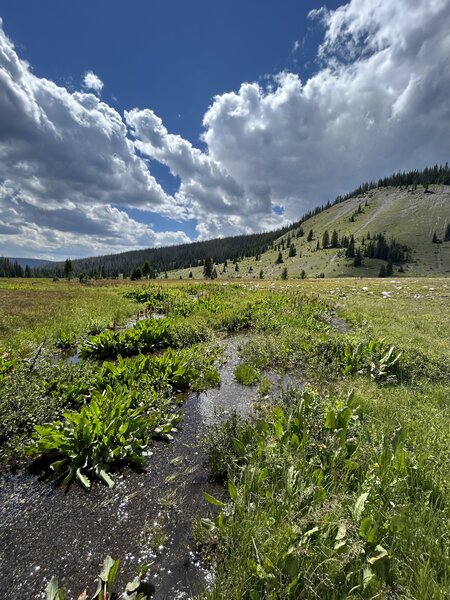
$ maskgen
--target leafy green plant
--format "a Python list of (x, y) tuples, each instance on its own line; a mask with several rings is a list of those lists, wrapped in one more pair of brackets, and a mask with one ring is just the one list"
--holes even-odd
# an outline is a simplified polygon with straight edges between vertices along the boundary
[(257, 369), (251, 365), (244, 363), (240, 363), (242, 364), (237, 365), (234, 372), (235, 377), (238, 382), (244, 385), (252, 385), (259, 381), (260, 375)]
[(68, 484), (75, 476), (86, 489), (91, 486), (91, 478), (94, 474), (110, 486), (114, 484), (110, 472), (111, 465), (121, 462), (144, 463), (144, 453), (148, 440), (148, 428), (160, 425), (161, 415), (157, 414), (145, 415), (143, 407), (136, 406), (137, 400), (128, 389), (108, 388), (102, 393), (94, 392), (90, 404), (83, 406), (80, 412), (68, 412), (63, 414), (63, 420), (49, 425), (39, 425), (35, 427), (36, 432), (35, 439), (27, 452), (33, 456), (40, 455), (48, 456), (53, 470), (64, 475), (64, 484)]
[(359, 374), (368, 373), (375, 380), (381, 380), (386, 379), (390, 376), (395, 376), (396, 369), (403, 352), (396, 350), (395, 346), (389, 344), (384, 337), (379, 339), (370, 339), (369, 341), (359, 342), (355, 345), (350, 342), (346, 344), (344, 354), (345, 367), (344, 368), (344, 374)]
[(82, 358), (105, 358), (119, 356), (130, 356), (170, 346), (180, 347), (206, 341), (211, 338), (211, 333), (208, 327), (199, 323), (188, 323), (183, 321), (170, 319), (147, 319), (139, 322), (133, 327), (124, 331), (106, 331), (87, 340), (81, 345), (79, 353)]
[[(117, 597), (114, 590), (120, 565), (120, 560), (115, 560), (107, 556), (104, 561), (102, 568), (97, 581), (97, 588), (95, 593), (90, 600), (111, 600)], [(146, 600), (147, 596), (142, 592), (139, 591), (143, 578), (148, 571), (149, 565), (145, 564), (141, 566), (137, 575), (133, 580), (127, 584), (124, 593), (119, 596), (125, 600)], [(67, 600), (67, 594), (65, 588), (59, 588), (58, 580), (53, 576), (45, 590), (46, 596), (46, 600)], [(88, 600), (87, 592), (85, 591), (79, 596), (78, 600)]]

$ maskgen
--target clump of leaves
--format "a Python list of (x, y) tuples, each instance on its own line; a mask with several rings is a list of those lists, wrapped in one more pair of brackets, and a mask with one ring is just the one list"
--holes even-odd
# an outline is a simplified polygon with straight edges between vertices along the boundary
[(244, 385), (252, 385), (258, 382), (260, 377), (259, 371), (254, 367), (246, 363), (243, 363), (236, 366), (234, 373), (236, 380), (240, 383)]
[(144, 463), (144, 454), (148, 441), (148, 431), (151, 427), (155, 428), (161, 424), (161, 415), (156, 412), (149, 415), (144, 413), (144, 406), (137, 406), (137, 398), (126, 388), (115, 388), (107, 387), (103, 393), (94, 392), (90, 403), (82, 408), (80, 412), (65, 412), (62, 420), (48, 425), (36, 425), (34, 443), (28, 448), (28, 453), (33, 456), (40, 455), (47, 456), (51, 461), (51, 468), (56, 472), (64, 475), (64, 484), (68, 484), (75, 477), (87, 488), (90, 488), (92, 476), (96, 476), (112, 487), (114, 484), (110, 474), (110, 466), (119, 462), (129, 462), (139, 464)]
[(224, 598), (222, 590), (234, 590), (229, 597), (324, 598), (350, 597), (356, 593), (361, 597), (371, 597), (384, 591), (393, 581), (393, 547), (396, 529), (400, 524), (398, 506), (408, 489), (408, 476), (411, 471), (410, 460), (404, 448), (404, 431), (399, 428), (379, 444), (367, 441), (362, 429), (358, 404), (353, 394), (332, 402), (309, 389), (302, 392), (287, 392), (287, 398), (253, 423), (241, 424), (234, 418), (212, 430), (213, 443), (208, 446), (209, 463), (215, 474), (227, 477), (230, 500), (227, 504), (207, 494), (204, 499), (222, 509), (214, 520), (202, 519), (205, 536), (199, 540), (215, 558), (217, 577), (210, 597)]
[(399, 361), (403, 353), (387, 342), (384, 337), (379, 339), (371, 339), (366, 342), (360, 342), (355, 345), (351, 343), (346, 344), (344, 354), (345, 365), (344, 370), (344, 374), (359, 374), (368, 373), (375, 381), (385, 380), (389, 377), (394, 378)]
[[(114, 594), (114, 590), (121, 561), (112, 559), (111, 556), (107, 556), (104, 561), (102, 569), (98, 577), (97, 586), (97, 590), (90, 600), (111, 600), (116, 597)], [(144, 564), (140, 568), (137, 576), (130, 582), (126, 586), (125, 591), (121, 594), (119, 598), (125, 600), (146, 600), (147, 596), (140, 589), (142, 586), (142, 579), (148, 571), (149, 565)], [(54, 576), (48, 584), (46, 588), (46, 600), (67, 600), (67, 594), (65, 588), (59, 588), (58, 580)], [(85, 591), (79, 596), (78, 600), (88, 600), (87, 590)]]
[(183, 321), (170, 319), (147, 319), (139, 322), (133, 327), (124, 331), (106, 331), (90, 338), (81, 345), (79, 353), (82, 358), (104, 358), (120, 356), (132, 356), (140, 353), (152, 351), (170, 346), (182, 347), (207, 341), (211, 338), (211, 332), (209, 328), (199, 323), (188, 323)]

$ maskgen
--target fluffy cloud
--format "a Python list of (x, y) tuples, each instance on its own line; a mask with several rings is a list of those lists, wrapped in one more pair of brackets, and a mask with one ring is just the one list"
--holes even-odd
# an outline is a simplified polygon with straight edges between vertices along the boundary
[(91, 71), (87, 71), (84, 77), (83, 83), (85, 90), (93, 90), (95, 93), (100, 94), (104, 86), (104, 84), (100, 78), (95, 74)]
[[(80, 250), (73, 254), (91, 253), (100, 249), (104, 252), (189, 240), (181, 231), (177, 237), (169, 231), (164, 241), (164, 231), (157, 234), (150, 228), (129, 218), (125, 212), (112, 208), (113, 205), (157, 212), (166, 216), (179, 216), (172, 200), (150, 173), (144, 160), (137, 155), (120, 114), (93, 94), (77, 92), (72, 93), (48, 80), (34, 76), (27, 63), (19, 59), (13, 45), (0, 28), (0, 175), (3, 181), (0, 190), (0, 252), (10, 254), (22, 245), (34, 252), (47, 253), (61, 251), (78, 240)], [(85, 79), (99, 91), (101, 85), (93, 77)]]
[(166, 165), (172, 173), (181, 179), (180, 187), (175, 196), (176, 203), (186, 216), (196, 219), (200, 223), (197, 227), (200, 238), (234, 234), (238, 232), (251, 232), (257, 229), (275, 227), (280, 224), (280, 218), (273, 213), (269, 189), (266, 185), (255, 182), (248, 185), (233, 178), (224, 166), (209, 155), (193, 147), (191, 143), (177, 135), (170, 134), (161, 121), (150, 109), (134, 110), (125, 113), (125, 119), (136, 139), (135, 146), (142, 153)]
[(295, 218), (305, 209), (350, 189), (362, 181), (374, 178), (400, 168), (414, 168), (447, 159), (450, 147), (450, 63), (450, 6), (448, 0), (438, 0), (420, 3), (410, 0), (383, 1), (377, 0), (355, 0), (335, 11), (317, 11), (312, 15), (324, 19), (326, 34), (319, 53), (324, 65), (317, 73), (303, 84), (297, 74), (283, 73), (277, 77), (275, 89), (265, 89), (257, 84), (244, 83), (238, 92), (217, 96), (204, 117), (205, 138), (211, 158), (220, 163), (238, 182), (266, 184), (270, 190), (272, 201), (285, 206), (289, 217)]
[[(189, 141), (168, 131), (159, 117), (149, 108), (128, 110), (123, 116), (92, 93), (71, 92), (45, 79), (37, 78), (17, 55), (13, 46), (0, 29), (0, 175), (4, 181), (0, 190), (0, 240), (56, 252), (58, 245), (78, 244), (80, 254), (111, 251), (187, 240), (185, 233), (157, 233), (113, 206), (139, 208), (179, 220), (196, 219), (199, 238), (262, 230), (296, 218), (306, 210), (361, 183), (396, 170), (447, 161), (450, 148), (450, 0), (353, 0), (334, 11), (319, 9), (309, 14), (326, 28), (318, 53), (319, 69), (304, 83), (296, 73), (281, 72), (266, 87), (258, 83), (243, 83), (238, 91), (216, 95), (203, 118), (205, 151), (194, 147)], [(165, 164), (180, 180), (179, 189), (171, 198), (151, 174), (144, 156)], [(85, 77), (85, 88), (100, 94), (102, 83), (92, 72)], [(276, 214), (275, 206), (283, 207), (284, 215)]]

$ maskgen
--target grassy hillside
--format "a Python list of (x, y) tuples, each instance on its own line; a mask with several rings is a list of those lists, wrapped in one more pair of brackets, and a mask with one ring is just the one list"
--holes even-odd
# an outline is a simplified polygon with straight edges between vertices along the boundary
[[(428, 194), (421, 185), (417, 189), (397, 187), (374, 189), (358, 197), (351, 198), (312, 217), (303, 223), (304, 236), (296, 238), (297, 229), (291, 230), (290, 234), (297, 251), (296, 257), (288, 257), (289, 249), (282, 250), (283, 264), (276, 264), (278, 249), (271, 249), (261, 255), (257, 261), (254, 257), (239, 261), (239, 271), (235, 271), (235, 265), (229, 263), (225, 274), (222, 265), (217, 266), (218, 278), (258, 278), (261, 269), (265, 278), (277, 278), (286, 266), (289, 277), (298, 277), (303, 269), (308, 277), (317, 277), (322, 273), (327, 277), (359, 276), (364, 277), (376, 277), (385, 261), (365, 258), (361, 267), (354, 267), (352, 260), (345, 257), (345, 248), (322, 248), (322, 236), (326, 229), (331, 236), (333, 230), (337, 231), (340, 237), (354, 235), (356, 249), (360, 246), (363, 238), (382, 233), (388, 241), (394, 239), (410, 247), (410, 260), (402, 266), (408, 276), (448, 276), (450, 272), (450, 240), (438, 244), (432, 243), (433, 232), (437, 232), (438, 238), (443, 239), (445, 228), (450, 219), (450, 186), (430, 185)], [(187, 278), (191, 270), (194, 278), (202, 277), (202, 267), (172, 271), (169, 276)], [(274, 246), (286, 239), (288, 233), (275, 240)], [(308, 232), (312, 229), (314, 233), (312, 241), (307, 241)], [(317, 250), (317, 240), (321, 246)], [(398, 268), (394, 266), (395, 275)], [(362, 212), (358, 212), (359, 205)]]

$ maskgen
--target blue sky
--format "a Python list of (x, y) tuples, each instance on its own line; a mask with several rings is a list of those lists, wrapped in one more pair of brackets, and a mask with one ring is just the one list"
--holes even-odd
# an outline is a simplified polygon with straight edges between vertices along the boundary
[[(445, 56), (448, 49), (449, 0), (417, 1), (407, 0), (353, 0), (348, 3), (328, 2), (325, 10), (320, 3), (287, 0), (282, 3), (255, 0), (206, 3), (202, 1), (131, 2), (105, 1), (69, 3), (14, 0), (2, 5), (4, 59), (0, 70), (0, 254), (52, 258), (83, 256), (272, 228), (300, 217), (308, 209), (354, 187), (362, 182), (401, 168), (413, 168), (448, 160), (448, 114), (449, 68)], [(404, 24), (404, 13), (412, 17)]]

